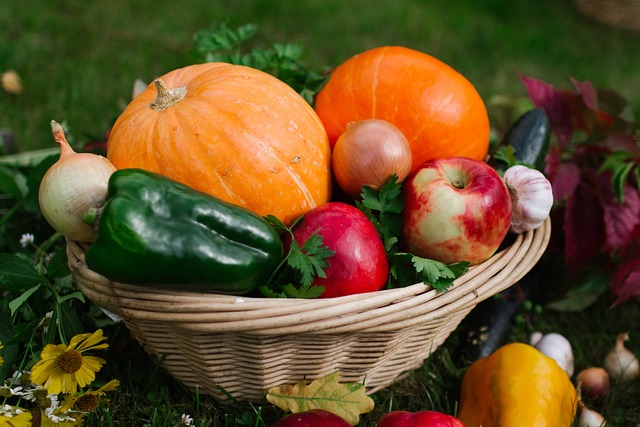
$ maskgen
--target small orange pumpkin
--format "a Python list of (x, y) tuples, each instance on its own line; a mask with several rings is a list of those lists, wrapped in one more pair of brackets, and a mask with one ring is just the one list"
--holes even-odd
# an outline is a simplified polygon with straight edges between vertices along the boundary
[(140, 168), (158, 173), (221, 199), (249, 209), (263, 216), (272, 213), (287, 225), (307, 211), (329, 200), (331, 190), (330, 147), (325, 129), (312, 107), (289, 86), (267, 73), (248, 67), (223, 63), (206, 63), (189, 66), (169, 72), (158, 79), (132, 100), (114, 123), (108, 142), (107, 157), (116, 168)]
[(475, 88), (465, 77), (445, 63), (425, 53), (401, 46), (383, 46), (366, 51), (351, 57), (333, 70), (327, 83), (317, 95), (315, 101), (315, 108), (327, 131), (332, 145), (346, 129), (348, 123), (373, 118), (385, 120), (392, 123), (401, 130), (410, 143), (413, 158), (412, 171), (428, 159), (440, 157), (461, 156), (483, 161), (488, 153), (490, 127), (486, 106)]

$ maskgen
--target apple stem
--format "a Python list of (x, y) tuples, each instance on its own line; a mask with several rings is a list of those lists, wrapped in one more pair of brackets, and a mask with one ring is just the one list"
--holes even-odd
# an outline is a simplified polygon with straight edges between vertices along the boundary
[(465, 186), (465, 182), (461, 180), (456, 180), (452, 182), (451, 181), (452, 186), (458, 189), (463, 189)]

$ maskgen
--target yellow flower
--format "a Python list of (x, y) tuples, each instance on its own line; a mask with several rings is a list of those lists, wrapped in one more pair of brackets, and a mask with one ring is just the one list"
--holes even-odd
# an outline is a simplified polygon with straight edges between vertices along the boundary
[(100, 402), (102, 397), (105, 396), (107, 391), (115, 391), (120, 385), (119, 381), (114, 379), (110, 381), (98, 389), (96, 390), (87, 390), (72, 397), (68, 397), (61, 409), (63, 411), (75, 410), (84, 413), (89, 413), (96, 409)]
[(0, 427), (32, 427), (31, 421), (32, 417), (30, 412), (20, 408), (8, 405), (4, 405), (0, 407)]
[(74, 336), (68, 345), (62, 344), (58, 345), (48, 344), (41, 353), (40, 360), (32, 369), (31, 380), (36, 384), (43, 384), (50, 394), (67, 393), (75, 393), (79, 384), (81, 388), (95, 380), (95, 375), (106, 362), (103, 358), (82, 354), (90, 350), (99, 350), (108, 348), (108, 344), (103, 342), (106, 338), (101, 329), (91, 334), (87, 333)]

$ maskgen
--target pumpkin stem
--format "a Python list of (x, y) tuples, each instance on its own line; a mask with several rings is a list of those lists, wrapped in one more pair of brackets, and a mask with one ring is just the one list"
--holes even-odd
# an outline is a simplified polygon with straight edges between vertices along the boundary
[(156, 99), (149, 105), (153, 110), (161, 111), (169, 107), (183, 99), (187, 95), (187, 90), (185, 86), (181, 86), (176, 88), (170, 89), (167, 86), (160, 78), (154, 81), (157, 92)]

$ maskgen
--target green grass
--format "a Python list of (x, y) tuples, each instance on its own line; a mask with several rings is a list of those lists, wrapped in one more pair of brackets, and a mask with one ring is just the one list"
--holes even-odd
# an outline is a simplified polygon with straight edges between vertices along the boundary
[(98, 135), (108, 129), (130, 97), (133, 81), (138, 78), (148, 81), (172, 69), (192, 63), (192, 34), (214, 22), (227, 21), (231, 27), (246, 23), (256, 23), (261, 27), (257, 43), (300, 42), (306, 46), (308, 64), (319, 67), (336, 65), (357, 52), (384, 44), (404, 45), (430, 53), (455, 67), (472, 81), (487, 102), (495, 95), (521, 96), (525, 93), (518, 79), (519, 72), (545, 80), (562, 87), (570, 85), (569, 77), (592, 81), (600, 86), (614, 88), (627, 97), (637, 112), (640, 105), (640, 57), (637, 53), (640, 34), (600, 25), (580, 14), (569, 1), (542, 0), (538, 2), (482, 0), (472, 2), (461, 0), (411, 1), (383, 4), (369, 0), (333, 1), (271, 1), (267, 0), (202, 2), (195, 0), (176, 2), (143, 0), (113, 3), (72, 0), (60, 5), (42, 0), (31, 1), (6, 0), (0, 11), (0, 70), (15, 69), (23, 77), (25, 89), (21, 96), (11, 96), (0, 91), (0, 128), (13, 129), (19, 148), (25, 150), (51, 146), (49, 120), (65, 121), (80, 134)]
[[(20, 151), (53, 146), (49, 124), (51, 119), (68, 123), (78, 143), (103, 135), (130, 98), (134, 79), (149, 81), (158, 75), (193, 62), (192, 34), (214, 22), (227, 22), (231, 27), (254, 22), (261, 28), (254, 44), (267, 45), (276, 42), (299, 42), (307, 47), (307, 63), (315, 67), (332, 66), (365, 49), (381, 45), (402, 44), (432, 54), (456, 68), (472, 81), (491, 108), (492, 96), (520, 97), (525, 94), (517, 73), (540, 78), (561, 87), (569, 87), (571, 78), (592, 81), (598, 86), (616, 89), (626, 97), (637, 114), (640, 107), (640, 57), (637, 53), (640, 34), (600, 25), (579, 14), (570, 1), (433, 0), (409, 0), (399, 3), (360, 0), (334, 1), (265, 0), (200, 2), (196, 0), (170, 1), (90, 2), (71, 0), (66, 2), (5, 0), (0, 10), (0, 70), (16, 69), (24, 81), (24, 92), (16, 97), (0, 91), (0, 127), (13, 130)], [(181, 413), (200, 414), (199, 426), (267, 425), (284, 414), (267, 403), (222, 405), (211, 398), (186, 389), (157, 367), (156, 360), (146, 355), (125, 329), (113, 325), (105, 327), (111, 343), (104, 378), (120, 378), (123, 390), (114, 394), (108, 410), (92, 416), (86, 424), (92, 426), (179, 426)], [(533, 330), (558, 331), (570, 337), (577, 356), (576, 369), (599, 363), (618, 333), (628, 329), (633, 335), (629, 347), (640, 355), (640, 311), (634, 302), (612, 312), (605, 297), (590, 309), (572, 314), (559, 314), (545, 309), (541, 314), (526, 312), (518, 316), (511, 331), (510, 340), (525, 340)], [(375, 394), (376, 410), (363, 418), (363, 425), (371, 426), (382, 413), (392, 409), (434, 409), (455, 413), (461, 377), (470, 360), (466, 352), (466, 331), (475, 326), (465, 322), (422, 367), (388, 389)], [(609, 400), (597, 406), (616, 426), (633, 426), (640, 416), (635, 385), (617, 387)], [(549, 287), (554, 288), (553, 273), (548, 274)]]

